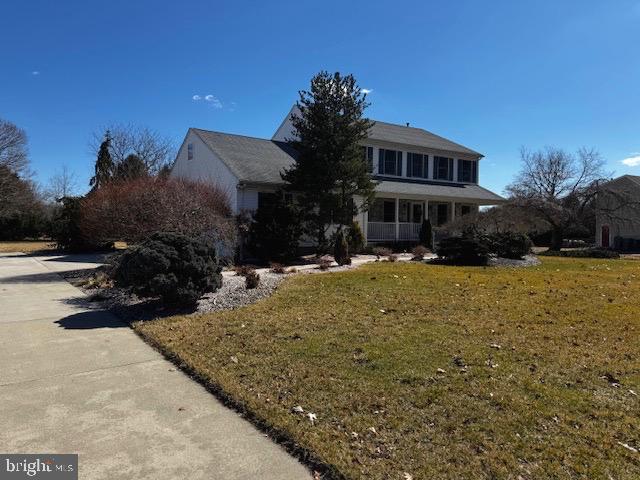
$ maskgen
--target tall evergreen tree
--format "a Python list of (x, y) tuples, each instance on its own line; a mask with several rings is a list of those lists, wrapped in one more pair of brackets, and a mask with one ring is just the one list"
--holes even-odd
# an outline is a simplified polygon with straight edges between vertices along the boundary
[(116, 165), (114, 173), (114, 178), (118, 180), (131, 180), (150, 175), (147, 167), (143, 160), (138, 156), (134, 154), (130, 154), (122, 161)]
[[(298, 200), (305, 213), (305, 221), (308, 231), (316, 237), (320, 248), (326, 247), (326, 230), (329, 225), (336, 224), (341, 231), (344, 225), (349, 225), (358, 211), (367, 209), (373, 199), (375, 185), (360, 142), (365, 139), (374, 123), (362, 116), (368, 105), (366, 97), (352, 75), (343, 76), (338, 72), (331, 74), (323, 70), (312, 78), (309, 91), (300, 91), (297, 105), (300, 113), (294, 113), (291, 117), (295, 138), (290, 141), (299, 154), (294, 165), (282, 175), (288, 190), (298, 192)], [(354, 201), (354, 196), (360, 196), (364, 201), (359, 207)]]
[(101, 187), (111, 179), (114, 173), (114, 163), (110, 153), (111, 135), (109, 130), (107, 130), (103, 142), (101, 143), (95, 165), (95, 173), (90, 181), (90, 185), (95, 189)]

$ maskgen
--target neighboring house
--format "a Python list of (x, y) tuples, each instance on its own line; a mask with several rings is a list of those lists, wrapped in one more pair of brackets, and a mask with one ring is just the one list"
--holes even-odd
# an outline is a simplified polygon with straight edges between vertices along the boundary
[[(423, 218), (430, 218), (433, 226), (440, 226), (458, 217), (478, 210), (479, 206), (500, 204), (504, 198), (478, 185), (481, 154), (468, 148), (422, 129), (376, 121), (362, 147), (364, 157), (369, 163), (374, 179), (378, 181), (375, 200), (369, 211), (359, 214), (357, 218), (369, 243), (417, 240)], [(178, 153), (172, 172), (173, 176), (214, 183), (227, 190), (234, 213), (253, 211), (283, 184), (280, 174), (294, 163), (296, 153), (286, 141), (294, 136), (290, 118), (293, 108), (270, 140), (190, 128)]]
[(596, 244), (604, 248), (614, 248), (618, 250), (640, 250), (640, 176), (625, 175), (610, 181), (602, 186), (598, 194), (596, 204)]

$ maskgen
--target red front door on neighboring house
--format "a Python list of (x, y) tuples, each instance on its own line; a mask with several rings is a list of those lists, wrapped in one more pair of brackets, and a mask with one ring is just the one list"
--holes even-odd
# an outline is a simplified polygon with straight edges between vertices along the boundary
[(601, 228), (601, 244), (603, 248), (609, 248), (610, 246), (610, 237), (609, 226), (604, 224)]

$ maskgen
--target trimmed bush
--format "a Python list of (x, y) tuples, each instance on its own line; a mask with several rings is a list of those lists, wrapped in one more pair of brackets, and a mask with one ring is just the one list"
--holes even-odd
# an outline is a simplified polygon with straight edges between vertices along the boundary
[(587, 249), (563, 250), (559, 251), (549, 250), (540, 253), (537, 255), (546, 256), (580, 258), (593, 258), (616, 259), (621, 258), (618, 252), (612, 250), (601, 248), (589, 248)]
[(531, 251), (532, 243), (528, 236), (524, 234), (511, 232), (492, 233), (489, 237), (491, 252), (500, 257), (512, 259), (521, 259)]
[(260, 282), (260, 277), (258, 273), (254, 270), (252, 269), (245, 274), (245, 285), (246, 289), (250, 289), (257, 288)]
[(432, 225), (429, 219), (423, 219), (419, 233), (419, 241), (421, 245), (433, 251), (433, 232)]
[(490, 250), (488, 242), (484, 237), (476, 236), (461, 236), (459, 237), (449, 237), (440, 241), (436, 250), (438, 256), (453, 264), (460, 265), (486, 265), (488, 261)]
[(323, 271), (324, 271), (328, 270), (331, 266), (332, 262), (328, 259), (324, 258), (321, 258), (318, 262), (318, 268)]
[(89, 242), (81, 230), (81, 213), (83, 197), (64, 197), (60, 199), (61, 206), (57, 207), (57, 211), (52, 221), (51, 232), (58, 249), (74, 252), (84, 251), (97, 248)]
[(216, 291), (222, 284), (221, 267), (218, 263), (215, 248), (212, 243), (201, 238), (194, 238), (182, 234), (165, 232), (155, 234), (145, 241), (122, 254), (115, 265), (113, 276), (117, 286), (130, 288), (133, 292), (142, 297), (158, 297), (164, 304), (185, 307), (195, 306), (198, 299), (206, 293)]
[(340, 266), (351, 264), (351, 260), (349, 256), (349, 251), (348, 244), (343, 231), (339, 229), (335, 236), (334, 243), (334, 258), (337, 264)]
[(280, 274), (286, 274), (287, 272), (286, 267), (283, 265), (279, 263), (273, 263), (273, 261), (270, 265), (270, 271), (271, 273)]
[(347, 241), (350, 254), (355, 254), (362, 253), (365, 247), (365, 241), (363, 233), (358, 222), (353, 221), (349, 227), (347, 231)]

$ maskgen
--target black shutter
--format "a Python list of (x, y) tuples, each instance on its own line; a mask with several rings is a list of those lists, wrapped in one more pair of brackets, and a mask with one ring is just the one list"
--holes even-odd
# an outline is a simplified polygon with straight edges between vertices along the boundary
[(451, 181), (453, 180), (453, 159), (451, 158), (448, 159), (449, 165), (448, 179)]
[(473, 161), (472, 164), (472, 179), (473, 183), (478, 183), (478, 170), (477, 172), (478, 163), (477, 161)]
[(383, 149), (379, 149), (379, 153), (378, 170), (378, 174), (383, 175), (384, 173), (384, 158), (385, 150)]
[(459, 159), (457, 161), (458, 166), (457, 179), (458, 182), (464, 181), (464, 165), (463, 160)]
[(397, 153), (397, 170), (396, 174), (399, 176), (402, 176), (402, 153), (403, 152), (399, 151)]

